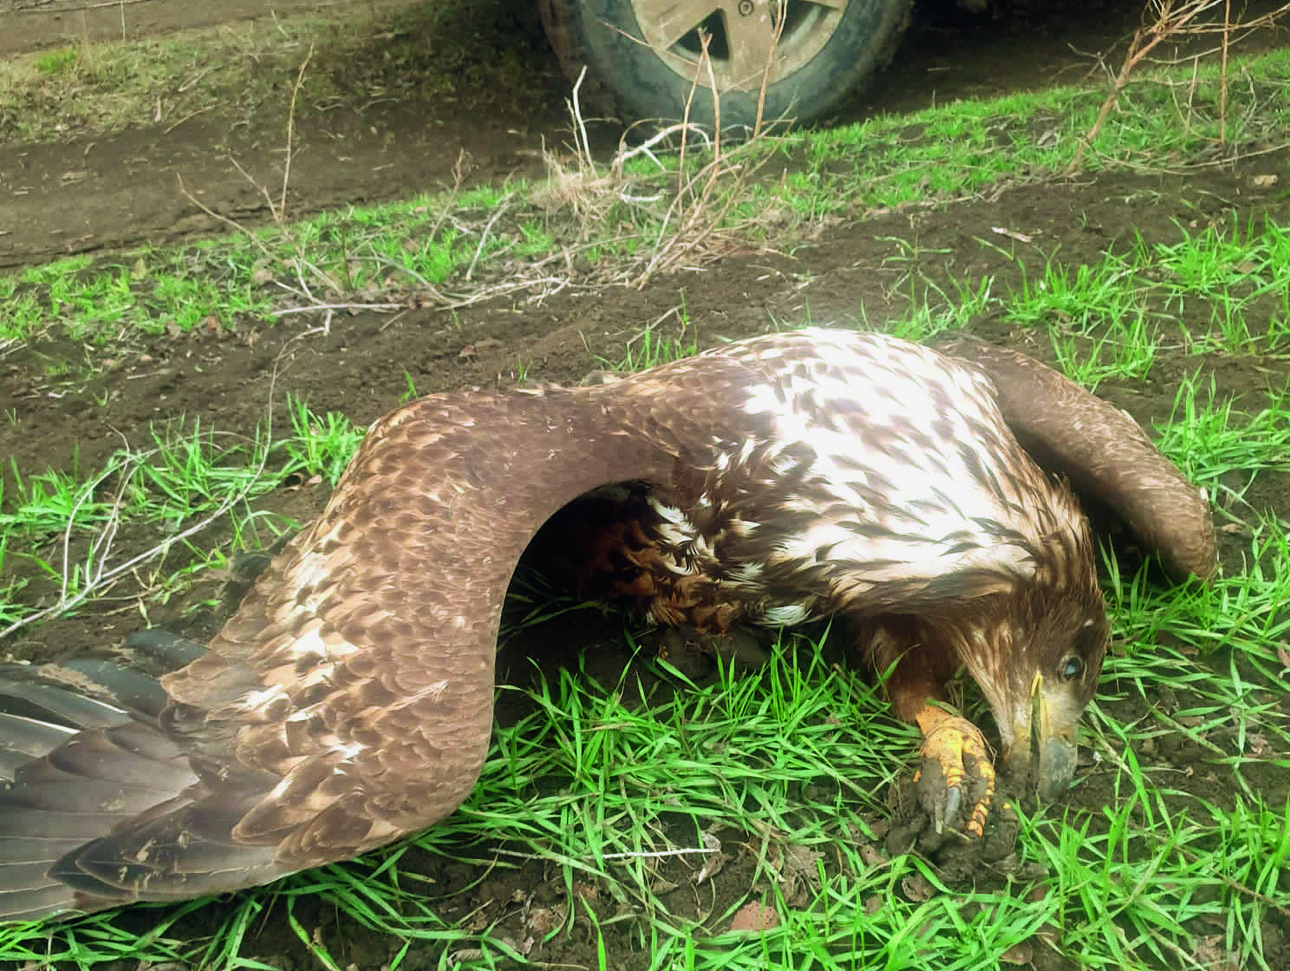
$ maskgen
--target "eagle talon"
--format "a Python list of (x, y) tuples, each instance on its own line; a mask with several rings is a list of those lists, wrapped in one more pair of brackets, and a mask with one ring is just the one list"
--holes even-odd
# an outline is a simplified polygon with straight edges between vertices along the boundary
[(940, 806), (936, 806), (937, 812), (934, 820), (936, 832), (939, 833), (943, 831), (945, 820), (953, 820), (957, 816), (961, 801), (961, 788), (957, 786), (950, 786), (947, 791), (942, 811)]
[(975, 726), (962, 717), (929, 704), (918, 715), (916, 720), (923, 733), (922, 766), (915, 776), (922, 802), (932, 819), (936, 833), (940, 834), (959, 819), (966, 788), (971, 808), (962, 826), (962, 833), (971, 838), (982, 837), (995, 792), (995, 773), (984, 738)]

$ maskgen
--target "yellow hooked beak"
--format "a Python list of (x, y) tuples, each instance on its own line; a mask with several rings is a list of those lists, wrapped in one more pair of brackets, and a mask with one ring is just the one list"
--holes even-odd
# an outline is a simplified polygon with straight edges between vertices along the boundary
[(1065, 791), (1071, 783), (1076, 765), (1078, 726), (1083, 708), (1069, 691), (1045, 682), (1043, 675), (1037, 672), (1032, 682), (1027, 706), (1015, 711), (1011, 735), (1012, 742), (1004, 756), (1005, 767), (1015, 779), (1032, 778), (1042, 800), (1051, 801)]

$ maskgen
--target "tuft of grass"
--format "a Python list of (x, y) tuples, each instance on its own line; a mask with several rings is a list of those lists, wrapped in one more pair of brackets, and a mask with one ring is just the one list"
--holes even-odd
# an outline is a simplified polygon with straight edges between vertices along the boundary
[(316, 415), (309, 409), (305, 400), (297, 396), (288, 395), (288, 409), (294, 434), (283, 444), (288, 460), (283, 476), (289, 476), (298, 470), (306, 478), (319, 475), (334, 487), (361, 443), (364, 432), (354, 426), (346, 415), (328, 411), (325, 416)]
[(1285, 419), (1290, 410), (1290, 389), (1268, 390), (1265, 406), (1252, 414), (1241, 412), (1231, 397), (1219, 399), (1212, 379), (1208, 382), (1194, 375), (1181, 381), (1170, 421), (1158, 429), (1157, 445), (1192, 481), (1229, 496), (1232, 501), (1239, 501), (1243, 490), (1259, 474), (1290, 469), (1290, 426)]
[(1142, 380), (1148, 377), (1158, 349), (1157, 333), (1144, 314), (1140, 312), (1126, 321), (1122, 319), (1109, 327), (1098, 328), (1093, 337), (1075, 336), (1058, 328), (1052, 329), (1051, 337), (1058, 364), (1067, 375), (1092, 392), (1107, 378)]
[(69, 48), (41, 53), (35, 57), (34, 62), (35, 69), (41, 74), (48, 76), (57, 75), (70, 70), (79, 62), (79, 55), (77, 51)]
[[(117, 564), (111, 550), (119, 529), (128, 524), (147, 525), (163, 537), (181, 537), (217, 521), (224, 523), (234, 550), (249, 546), (243, 535), (264, 517), (249, 504), (285, 482), (320, 477), (334, 486), (363, 437), (347, 417), (334, 413), (316, 416), (300, 398), (288, 399), (293, 434), (269, 443), (259, 432), (251, 440), (223, 435), (181, 419), (151, 428), (149, 447), (120, 449), (90, 476), (54, 470), (28, 475), (10, 462), (7, 488), (0, 479), (0, 567), (22, 562), (54, 588), (53, 605), (41, 609), (58, 613), (74, 611), (91, 595), (100, 596), (135, 563)], [(160, 601), (186, 589), (186, 579), (223, 555), (217, 549), (189, 546), (190, 559), (166, 562), (166, 574), (153, 576), (148, 587)], [(36, 613), (29, 598), (19, 596), (32, 578), (16, 577), (0, 584), (0, 635)], [(286, 527), (269, 522), (271, 536)], [(159, 558), (169, 543), (162, 542), (153, 553)]]
[[(691, 324), (683, 303), (646, 327), (641, 332), (627, 342), (623, 357), (614, 362), (599, 356), (598, 361), (606, 369), (619, 372), (641, 371), (663, 364), (693, 356), (699, 352), (699, 340), (697, 330)], [(677, 332), (673, 334), (660, 332), (662, 325), (673, 316), (677, 319)]]
[(1129, 257), (1108, 253), (1101, 264), (1069, 266), (1053, 257), (1046, 258), (1041, 277), (1031, 278), (1024, 261), (1017, 262), (1022, 278), (1021, 285), (1009, 294), (1004, 319), (1022, 326), (1048, 325), (1085, 334), (1108, 322), (1142, 314), (1144, 301), (1140, 264)]

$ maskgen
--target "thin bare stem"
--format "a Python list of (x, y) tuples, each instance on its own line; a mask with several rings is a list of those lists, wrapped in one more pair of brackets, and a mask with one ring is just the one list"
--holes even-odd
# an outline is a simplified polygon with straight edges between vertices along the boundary
[[(1252, 19), (1233, 23), (1230, 14), (1230, 0), (1184, 0), (1178, 4), (1173, 0), (1150, 0), (1144, 13), (1154, 11), (1154, 19), (1139, 26), (1135, 31), (1124, 60), (1112, 83), (1112, 87), (1089, 131), (1081, 141), (1067, 170), (1068, 176), (1076, 173), (1086, 153), (1102, 130), (1111, 112), (1118, 104), (1121, 94), (1148, 55), (1164, 42), (1190, 36), (1220, 33), (1220, 143), (1226, 139), (1227, 59), (1231, 38), (1235, 32), (1248, 32), (1253, 29), (1272, 27), (1290, 11), (1290, 2)], [(1222, 22), (1208, 22), (1199, 18), (1203, 13), (1217, 6), (1222, 1), (1224, 8)]]
[(1226, 128), (1228, 95), (1227, 76), (1229, 45), (1231, 31), (1230, 0), (1224, 0), (1224, 28), (1221, 38), (1220, 89), (1220, 143), (1226, 144)]
[(286, 157), (284, 164), (282, 186), (278, 210), (276, 217), (281, 221), (285, 221), (287, 214), (286, 204), (294, 146), (294, 124), (298, 94), (303, 84), (306, 70), (314, 51), (314, 44), (312, 40), (305, 57), (300, 66), (297, 77), (292, 86), (288, 118)]

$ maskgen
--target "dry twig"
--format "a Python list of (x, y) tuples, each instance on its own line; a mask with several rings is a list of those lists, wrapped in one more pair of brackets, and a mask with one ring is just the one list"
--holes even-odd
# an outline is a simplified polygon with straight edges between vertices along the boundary
[[(1112, 83), (1112, 90), (1104, 101), (1092, 126), (1080, 144), (1067, 170), (1069, 176), (1078, 170), (1086, 152), (1100, 133), (1111, 111), (1117, 106), (1121, 94), (1148, 55), (1165, 41), (1177, 41), (1185, 37), (1218, 33), (1220, 37), (1220, 143), (1225, 143), (1226, 134), (1227, 86), (1227, 57), (1232, 37), (1237, 33), (1244, 34), (1256, 29), (1272, 27), (1290, 11), (1290, 2), (1252, 19), (1232, 23), (1229, 0), (1149, 0), (1144, 16), (1151, 11), (1155, 18), (1136, 29), (1123, 62)], [(1221, 22), (1204, 20), (1201, 15), (1222, 3), (1224, 12)]]

